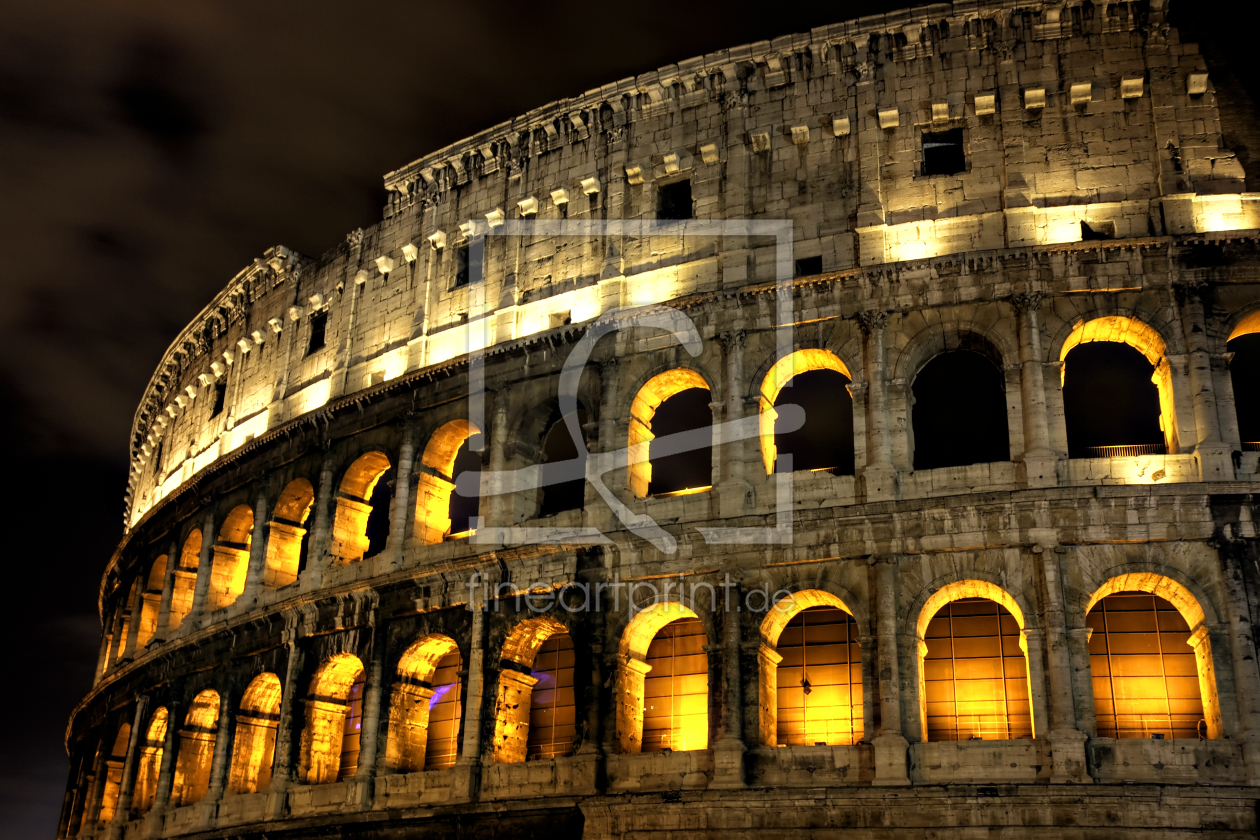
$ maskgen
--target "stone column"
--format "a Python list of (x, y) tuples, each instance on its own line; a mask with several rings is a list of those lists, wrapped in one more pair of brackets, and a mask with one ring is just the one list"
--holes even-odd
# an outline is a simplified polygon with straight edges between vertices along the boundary
[(102, 739), (93, 767), (93, 774), (92, 783), (86, 799), (85, 814), (80, 834), (86, 833), (91, 834), (95, 829), (101, 808), (105, 781), (108, 770), (107, 766), (111, 745)]
[(383, 679), (385, 648), (383, 634), (374, 629), (372, 657), (367, 672), (360, 740), (360, 750), (358, 766), (354, 778), (358, 788), (356, 800), (362, 807), (371, 807), (374, 791), (374, 781), (377, 775), (376, 763), (384, 694)]
[[(600, 405), (598, 438), (596, 451), (609, 454), (618, 448), (617, 434), (619, 375), (619, 359), (614, 356), (600, 362)], [(584, 498), (585, 507), (584, 524), (608, 533), (620, 527), (615, 517), (605, 505), (592, 484), (587, 481)], [(604, 479), (606, 484), (611, 478), (606, 475)]]
[(1193, 283), (1179, 283), (1175, 285), (1189, 366), (1189, 384), (1192, 396), (1197, 439), (1194, 451), (1203, 481), (1231, 481), (1235, 478), (1232, 459), (1232, 447), (1223, 442), (1213, 379), (1211, 356), (1209, 352), (1203, 302), (1203, 294), (1208, 290), (1205, 282)]
[(220, 692), (220, 699), (215, 746), (212, 758), (208, 790), (203, 802), (212, 805), (222, 799), (227, 782), (228, 760), (234, 730), (233, 699), (231, 692), (224, 690)]
[(875, 755), (875, 786), (908, 785), (907, 762), (908, 742), (903, 733), (901, 706), (901, 682), (898, 647), (896, 559), (892, 556), (873, 559), (874, 573), (870, 577), (876, 609), (879, 696), (880, 700), (880, 727), (874, 739)]
[(464, 710), (463, 739), (456, 765), (464, 769), (456, 783), (459, 794), (469, 800), (475, 799), (478, 791), (481, 741), (481, 729), (484, 699), (485, 605), (478, 589), (470, 601), (472, 621), (468, 667), (466, 704)]
[(308, 547), (306, 567), (303, 572), (300, 588), (304, 591), (317, 590), (321, 585), (325, 568), (329, 561), (328, 554), (331, 538), (331, 513), (334, 502), (333, 477), (333, 457), (331, 452), (326, 451), (321, 467), (319, 482), (314, 501), (314, 520)]
[(202, 526), (202, 539), (193, 602), (186, 621), (194, 626), (203, 619), (210, 582), (215, 538), (215, 519), (213, 506), (205, 511)]
[[(497, 389), (492, 392), (492, 410), (490, 428), (485, 436), (485, 443), (489, 444), (488, 470), (492, 473), (503, 475), (507, 469), (508, 409), (506, 389)], [(509, 493), (501, 493), (496, 495), (482, 496), (479, 501), (479, 515), (482, 519), (482, 527), (499, 528), (507, 528), (513, 523), (513, 495)], [(510, 488), (505, 486), (498, 489), (506, 490)], [(482, 487), (488, 487), (488, 483), (483, 483)]]
[(1229, 641), (1238, 701), (1238, 709), (1241, 731), (1236, 738), (1242, 742), (1243, 759), (1247, 770), (1249, 784), (1260, 787), (1260, 672), (1257, 668), (1254, 628), (1246, 592), (1242, 564), (1248, 560), (1243, 554), (1245, 541), (1238, 540), (1224, 544), (1218, 550), (1222, 568), (1223, 588), (1226, 598), (1224, 622)]
[(169, 630), (170, 612), (175, 576), (175, 572), (179, 562), (179, 544), (173, 541), (167, 555), (167, 564), (164, 577), (163, 586), (156, 627), (154, 634), (154, 641), (159, 643), (165, 640)]
[(139, 744), (144, 733), (144, 723), (149, 704), (149, 698), (146, 694), (137, 697), (135, 713), (120, 783), (119, 794), (114, 816), (109, 833), (110, 838), (121, 837), (125, 824), (128, 820), (134, 792), (135, 769), (138, 759)]
[(130, 619), (125, 648), (122, 654), (125, 659), (133, 659), (136, 651), (144, 599), (144, 586), (141, 578), (137, 577), (134, 582), (135, 589), (130, 610)]
[(726, 602), (722, 614), (722, 639), (721, 654), (723, 685), (723, 702), (722, 731), (714, 750), (715, 774), (711, 789), (744, 788), (744, 757), (746, 748), (742, 736), (742, 711), (743, 689), (740, 664), (741, 649), (740, 628), (740, 588), (736, 586), (726, 589)]
[(1024, 439), (1024, 451), (1021, 459), (1024, 483), (1028, 487), (1047, 487), (1057, 485), (1057, 469), (1058, 455), (1050, 448), (1050, 443), (1040, 336), (1039, 310), (1044, 294), (1038, 291), (1013, 295), (1010, 302), (1016, 313), (1020, 345), (1020, 384)]
[(244, 604), (246, 609), (252, 608), (258, 601), (265, 574), (267, 542), (270, 535), (266, 491), (260, 491), (255, 501), (253, 526), (251, 534), (250, 549), (245, 587), (240, 603)]
[[(752, 488), (749, 479), (750, 448), (748, 439), (728, 440), (720, 437), (720, 433), (716, 427), (712, 450), (718, 454), (718, 461), (721, 466), (721, 481), (717, 488), (720, 517), (726, 518), (744, 515), (749, 510), (752, 499)], [(743, 350), (747, 335), (742, 329), (721, 333), (718, 337), (723, 347), (725, 363), (723, 388), (725, 400), (722, 406), (722, 420), (731, 423), (744, 417), (743, 393), (747, 384), (744, 379)]]
[(1088, 783), (1093, 781), (1088, 774), (1085, 751), (1086, 736), (1077, 726), (1073, 688), (1073, 677), (1062, 590), (1062, 576), (1059, 561), (1057, 532), (1050, 530), (1046, 533), (1033, 535), (1040, 538), (1030, 559), (1037, 565), (1042, 579), (1043, 609), (1045, 620), (1045, 658), (1047, 669), (1049, 717), (1048, 726), (1043, 722), (1036, 728), (1044, 730), (1051, 743), (1053, 758), (1052, 783)]
[(178, 738), (179, 706), (175, 703), (167, 703), (168, 719), (163, 745), (163, 750), (153, 804), (149, 812), (146, 833), (148, 837), (159, 837), (162, 832), (165, 811), (169, 802), (172, 787)]
[(395, 481), (395, 489), (391, 514), (391, 523), (385, 551), (389, 568), (395, 570), (400, 569), (403, 565), (409, 513), (414, 519), (413, 509), (415, 504), (414, 490), (412, 476), (415, 457), (415, 429), (411, 414), (404, 421), (403, 432)]
[(302, 653), (292, 636), (288, 641), (288, 652), (286, 670), (282, 691), (279, 719), (277, 725), (275, 752), (271, 781), (268, 790), (267, 813), (274, 819), (284, 815), (286, 792), (293, 782), (293, 757), (294, 729), (302, 723), (295, 720), (295, 709), (299, 708), (297, 700), (299, 675), (302, 662)]
[(879, 310), (868, 310), (858, 314), (857, 319), (864, 336), (864, 372), (867, 387), (866, 424), (866, 439), (867, 461), (859, 480), (860, 499), (868, 502), (897, 498), (897, 472), (892, 462), (891, 422), (889, 417), (885, 328), (887, 323), (887, 313)]

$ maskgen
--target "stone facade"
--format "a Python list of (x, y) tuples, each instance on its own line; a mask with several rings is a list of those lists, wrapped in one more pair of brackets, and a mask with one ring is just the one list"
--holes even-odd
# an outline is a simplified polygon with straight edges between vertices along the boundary
[[(1203, 59), (1165, 23), (1163, 4), (956, 3), (842, 24), (694, 59), (534, 111), (388, 174), (384, 220), (314, 260), (277, 246), (242, 271), (169, 348), (136, 412), (125, 533), (104, 574), (99, 605), (105, 630), (96, 682), (66, 731), (72, 769), (58, 837), (446, 836), (470, 829), (495, 836), (646, 836), (651, 833), (964, 837), (989, 829), (1068, 836), (1255, 836), (1260, 784), (1260, 684), (1252, 622), (1260, 615), (1260, 550), (1254, 525), (1260, 446), (1240, 438), (1227, 343), (1260, 330), (1260, 210), (1223, 135)], [(710, 390), (714, 424), (772, 420), (775, 394), (795, 373), (826, 368), (850, 379), (855, 471), (776, 474), (774, 433), (714, 440), (712, 482), (700, 492), (649, 497), (646, 444), (655, 408), (685, 386)], [(1102, 596), (1147, 591), (1172, 602), (1190, 627), (1205, 712), (1201, 739), (1099, 738), (1086, 616)], [(592, 324), (665, 303), (696, 324), (694, 349), (629, 322), (598, 344), (576, 387), (591, 453), (632, 452), (603, 481), (624, 508), (656, 522), (673, 544), (647, 542), (589, 485), (583, 507), (542, 517), (538, 490), (508, 484), (480, 500), (482, 540), (451, 532), (455, 455), (466, 442), (498, 473), (538, 465), (568, 353)], [(1018, 621), (1034, 735), (1023, 740), (929, 741), (923, 687), (925, 625), (944, 604), (970, 596), (994, 600)], [(786, 598), (850, 613), (860, 649), (861, 736), (852, 743), (780, 747), (774, 733), (774, 601)], [(915, 470), (914, 377), (939, 353), (982, 346), (1004, 382), (1009, 459)], [(575, 608), (592, 586), (671, 583), (663, 598), (703, 623), (707, 669), (705, 749), (641, 751), (646, 648), (666, 619), (627, 589), (600, 609)], [(1062, 379), (1068, 352), (1089, 341), (1128, 344), (1153, 365), (1163, 445), (1071, 458)], [(568, 633), (574, 646), (574, 742), (568, 755), (525, 761), (532, 658), (548, 637)], [(635, 222), (654, 219), (683, 183), (690, 205), (678, 229), (604, 235), (596, 227), (496, 236), (504, 221)], [(734, 219), (791, 220), (790, 325), (778, 319), (783, 255), (767, 238), (718, 232), (702, 223)], [(423, 743), (439, 726), (439, 668), (455, 674), (450, 763), (427, 769)], [(790, 490), (790, 538), (774, 545), (717, 543), (708, 528), (775, 528), (785, 487)], [(524, 526), (597, 531), (603, 539), (523, 543), (505, 529)], [(343, 719), (359, 708), (354, 772), (338, 773)], [(925, 147), (955, 143), (963, 166), (934, 175)]]

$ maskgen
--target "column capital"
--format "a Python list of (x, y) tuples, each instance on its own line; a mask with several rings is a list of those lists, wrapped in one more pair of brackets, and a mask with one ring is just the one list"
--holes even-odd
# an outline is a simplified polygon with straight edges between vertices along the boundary
[(1018, 313), (1022, 314), (1028, 312), (1036, 311), (1046, 296), (1044, 292), (1039, 290), (1034, 290), (1010, 295), (1010, 301), (1011, 305)]
[(747, 330), (729, 330), (718, 333), (716, 337), (722, 345), (725, 352), (729, 353), (740, 349), (744, 346), (747, 335)]
[(883, 329), (887, 326), (888, 316), (887, 310), (869, 309), (857, 313), (854, 317), (864, 335), (868, 336), (874, 331)]

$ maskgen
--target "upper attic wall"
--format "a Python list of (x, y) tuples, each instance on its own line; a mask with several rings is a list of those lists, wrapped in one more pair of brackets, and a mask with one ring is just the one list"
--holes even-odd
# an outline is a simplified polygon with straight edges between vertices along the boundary
[[(1124, 3), (1101, 6), (956, 2), (868, 18), (696, 58), (550, 105), (441, 150), (385, 176), (390, 198), (381, 221), (313, 260), (276, 247), (239, 274), (172, 344), (145, 392), (133, 426), (127, 525), (198, 471), (257, 437), (339, 398), (464, 354), (474, 328), (493, 344), (520, 339), (569, 320), (582, 323), (615, 306), (659, 302), (690, 293), (769, 280), (774, 256), (766, 250), (736, 250), (727, 239), (626, 237), (610, 244), (593, 238), (544, 235), (487, 239), (484, 287), (460, 286), (460, 249), (469, 230), (506, 218), (588, 221), (655, 219), (662, 185), (688, 180), (695, 219), (792, 219), (795, 255), (831, 271), (962, 252), (1077, 241), (1083, 226), (1121, 238), (1256, 226), (1238, 160), (1223, 144), (1214, 93), (1198, 52), (1162, 24), (1162, 10)], [(943, 175), (924, 173), (924, 135), (950, 132), (962, 138), (966, 167)]]

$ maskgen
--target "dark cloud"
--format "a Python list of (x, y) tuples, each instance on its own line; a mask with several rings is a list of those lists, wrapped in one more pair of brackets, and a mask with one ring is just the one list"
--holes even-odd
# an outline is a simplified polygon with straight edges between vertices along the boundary
[[(383, 174), (448, 143), (557, 99), (706, 52), (896, 8), (900, 2), (684, 4), (652, 0), (631, 6), (562, 0), (548, 4), (371, 2), (351, 4), (290, 0), (262, 3), (57, 0), (7, 5), (0, 33), (0, 329), (0, 454), (18, 507), (5, 510), (20, 532), (6, 547), (16, 626), (25, 628), (18, 689), (6, 692), (3, 718), (11, 723), (0, 761), (0, 837), (52, 836), (67, 767), (59, 742), (68, 712), (89, 686), (96, 645), (95, 593), (104, 564), (119, 536), (130, 420), (152, 370), (175, 335), (240, 268), (278, 242), (315, 256), (338, 243), (347, 231), (379, 219)], [(1247, 52), (1258, 13), (1213, 2), (1188, 6), (1200, 31), (1228, 31), (1226, 50), (1249, 87), (1255, 80)]]

